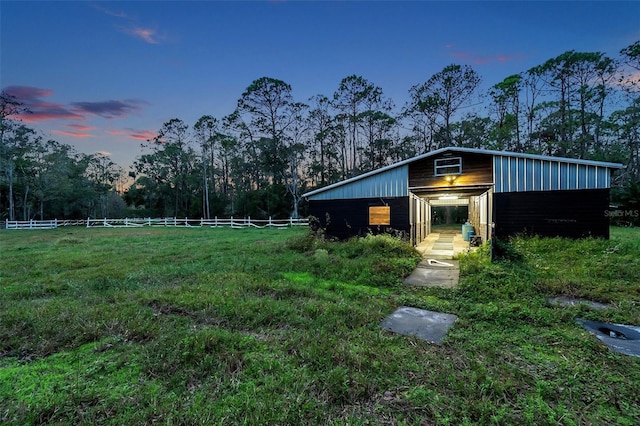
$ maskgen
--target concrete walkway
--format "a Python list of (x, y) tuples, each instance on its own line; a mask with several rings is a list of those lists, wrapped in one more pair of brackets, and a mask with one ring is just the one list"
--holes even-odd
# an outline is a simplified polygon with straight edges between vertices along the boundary
[[(421, 254), (423, 259), (409, 277), (404, 280), (404, 284), (425, 287), (454, 288), (459, 282), (459, 262), (452, 259), (455, 255), (469, 248), (469, 244), (463, 240), (461, 234), (442, 232), (444, 233), (432, 233), (421, 243), (416, 248)], [(457, 316), (450, 314), (424, 310), (412, 307), (402, 306), (384, 320), (381, 325), (383, 329), (405, 335), (411, 335), (433, 343), (440, 344), (453, 324), (457, 320)]]
[(462, 234), (458, 233), (431, 233), (420, 243), (416, 247), (416, 249), (423, 257), (427, 257), (435, 259), (451, 259), (458, 254), (463, 252), (469, 248), (469, 243), (463, 240)]
[(451, 288), (455, 287), (459, 281), (459, 262), (453, 259), (454, 256), (468, 249), (469, 245), (468, 242), (464, 241), (461, 234), (449, 233), (432, 233), (415, 248), (421, 253), (423, 259), (409, 277), (404, 280), (405, 284), (417, 286)]

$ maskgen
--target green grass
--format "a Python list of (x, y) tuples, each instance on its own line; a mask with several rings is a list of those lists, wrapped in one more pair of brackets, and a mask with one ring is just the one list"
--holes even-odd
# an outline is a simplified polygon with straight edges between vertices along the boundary
[[(574, 323), (576, 317), (640, 325), (640, 229), (614, 228), (610, 241), (518, 238), (510, 243), (510, 260), (489, 263), (486, 248), (461, 258), (461, 283), (456, 290), (405, 287), (401, 283), (420, 260), (411, 247), (388, 237), (369, 237), (338, 244), (309, 238), (305, 230), (147, 229), (68, 229), (33, 231), (0, 231), (0, 424), (480, 424), (640, 424), (640, 359), (613, 353)], [(441, 346), (383, 331), (379, 323), (401, 304), (457, 314), (459, 318)], [(612, 310), (592, 311), (584, 306), (558, 307), (549, 305), (546, 298), (559, 295), (583, 297), (613, 305)]]

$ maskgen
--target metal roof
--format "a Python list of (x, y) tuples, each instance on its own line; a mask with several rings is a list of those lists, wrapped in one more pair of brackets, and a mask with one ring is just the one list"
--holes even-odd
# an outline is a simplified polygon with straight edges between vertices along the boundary
[(603, 167), (614, 169), (619, 169), (624, 167), (622, 164), (589, 160), (550, 156), (502, 151), (482, 149), (455, 147), (447, 147), (416, 156), (354, 177), (302, 194), (305, 198), (346, 185), (399, 167), (427, 158), (435, 156), (449, 151), (481, 154), (497, 156), (561, 162), (565, 163)]

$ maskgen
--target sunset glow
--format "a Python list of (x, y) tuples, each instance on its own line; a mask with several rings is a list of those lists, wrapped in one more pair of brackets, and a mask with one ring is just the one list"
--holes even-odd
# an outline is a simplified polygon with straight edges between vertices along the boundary
[[(79, 152), (110, 151), (114, 161), (127, 168), (141, 152), (141, 143), (154, 138), (164, 122), (178, 117), (191, 127), (204, 114), (220, 119), (234, 112), (239, 98), (253, 80), (267, 75), (291, 84), (296, 101), (307, 103), (310, 97), (321, 93), (331, 99), (343, 77), (358, 74), (382, 88), (398, 114), (408, 100), (410, 87), (426, 82), (428, 78), (450, 64), (471, 65), (481, 77), (483, 91), (514, 74), (521, 73), (567, 51), (602, 52), (616, 59), (621, 49), (639, 39), (640, 2), (286, 2), (61, 2), (2, 2), (1, 22), (2, 50), (2, 89), (17, 98), (28, 111), (18, 117), (43, 135), (75, 146)], [(638, 73), (628, 73), (610, 84), (621, 85), (639, 81)]]

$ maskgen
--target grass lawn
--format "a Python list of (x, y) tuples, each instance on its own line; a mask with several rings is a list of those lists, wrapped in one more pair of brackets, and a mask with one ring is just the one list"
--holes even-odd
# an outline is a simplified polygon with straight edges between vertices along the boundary
[[(640, 359), (613, 353), (575, 323), (575, 317), (640, 325), (640, 229), (614, 228), (610, 241), (518, 238), (507, 248), (508, 259), (490, 264), (485, 248), (461, 258), (461, 283), (455, 290), (406, 287), (400, 284), (420, 260), (411, 247), (390, 238), (372, 237), (337, 244), (309, 239), (305, 229), (263, 230), (143, 228), (131, 229), (78, 229), (0, 232), (0, 423), (7, 424), (408, 424), (624, 424), (640, 425)], [(379, 323), (401, 304), (456, 314), (459, 318), (441, 346), (383, 331)], [(612, 310), (549, 306), (546, 298), (559, 295), (575, 296), (612, 304)]]

